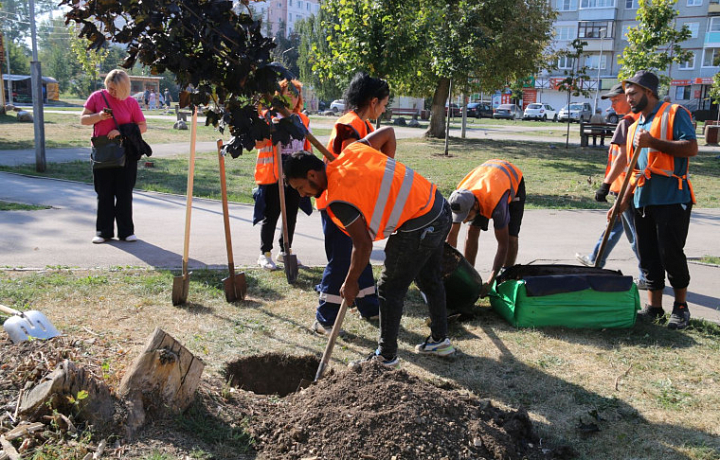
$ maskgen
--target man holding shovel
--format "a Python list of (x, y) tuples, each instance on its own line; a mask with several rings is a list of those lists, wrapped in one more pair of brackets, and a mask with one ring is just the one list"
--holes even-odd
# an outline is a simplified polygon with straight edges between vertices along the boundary
[(369, 262), (374, 240), (388, 239), (385, 249), (385, 262), (378, 284), (378, 295), (380, 302), (380, 331), (379, 348), (368, 357), (388, 367), (399, 366), (397, 342), (405, 295), (413, 280), (427, 296), (431, 322), (431, 334), (424, 343), (416, 346), (416, 353), (443, 356), (452, 355), (455, 350), (447, 336), (447, 320), (445, 290), (441, 273), (443, 245), (451, 224), (451, 213), (449, 205), (432, 183), (409, 168), (382, 153), (384, 144), (395, 137), (392, 129), (385, 128), (376, 131), (363, 139), (347, 146), (338, 158), (326, 165), (322, 160), (306, 152), (295, 153), (286, 163), (285, 174), (288, 181), (302, 196), (319, 196), (327, 190), (328, 214), (335, 224), (352, 239), (353, 246), (350, 266), (340, 291), (342, 297), (347, 304), (352, 304), (359, 292), (359, 277)]
[[(635, 75), (623, 82), (626, 97), (633, 113), (641, 114), (639, 118), (629, 129), (627, 139), (627, 157), (631, 158), (638, 152), (636, 168), (632, 172), (630, 187), (634, 187), (634, 195), (626, 192), (621, 203), (615, 203), (620, 213), (629, 207), (629, 199), (633, 196), (635, 210), (634, 215), (641, 269), (647, 281), (649, 303), (639, 312), (639, 316), (654, 320), (663, 318), (662, 297), (665, 284), (665, 272), (674, 291), (675, 300), (668, 324), (669, 329), (682, 329), (688, 326), (690, 315), (686, 299), (690, 276), (684, 248), (688, 232), (691, 212), (695, 199), (691, 184), (688, 178), (689, 158), (697, 155), (698, 149), (695, 132), (689, 112), (682, 106), (660, 101), (657, 92), (659, 82), (657, 76), (647, 71), (638, 71)], [(607, 216), (612, 215), (612, 208)]]
[(494, 233), (498, 244), (491, 272), (481, 291), (481, 296), (485, 296), (503, 267), (509, 267), (515, 264), (518, 250), (518, 237), (524, 213), (524, 207), (526, 195), (524, 179), (521, 170), (508, 161), (493, 159), (482, 164), (469, 173), (458, 185), (458, 189), (450, 195), (449, 201), (453, 214), (453, 223), (446, 242), (455, 248), (461, 223), (468, 222), (469, 227), (465, 243), (464, 255), (470, 264), (474, 266), (478, 245), (480, 230), (488, 231), (489, 219), (493, 219)]

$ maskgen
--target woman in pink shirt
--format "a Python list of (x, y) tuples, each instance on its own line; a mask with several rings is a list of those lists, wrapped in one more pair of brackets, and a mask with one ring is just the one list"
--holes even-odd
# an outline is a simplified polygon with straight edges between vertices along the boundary
[[(114, 225), (117, 221), (118, 239), (130, 242), (137, 241), (132, 216), (132, 192), (137, 176), (137, 162), (127, 157), (125, 167), (119, 168), (93, 170), (94, 185), (98, 199), (98, 205), (96, 221), (96, 235), (91, 241), (96, 244), (105, 243), (114, 237)], [(105, 79), (105, 89), (92, 93), (86, 102), (81, 117), (81, 125), (93, 125), (93, 137), (106, 136), (112, 139), (121, 135), (116, 126), (116, 119), (118, 125), (133, 123), (137, 125), (141, 133), (147, 132), (147, 124), (137, 101), (130, 96), (130, 79), (125, 71), (117, 69), (109, 72)], [(103, 111), (109, 106), (113, 113)]]

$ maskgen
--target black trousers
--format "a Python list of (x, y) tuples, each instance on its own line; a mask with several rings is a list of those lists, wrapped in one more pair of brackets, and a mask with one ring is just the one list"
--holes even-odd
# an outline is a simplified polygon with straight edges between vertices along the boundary
[[(277, 184), (270, 184), (266, 186), (264, 219), (261, 222), (261, 252), (271, 252), (273, 248), (273, 239), (278, 220), (281, 213), (279, 192), (279, 188)], [(284, 185), (289, 243), (292, 246), (293, 237), (299, 208), (300, 196), (297, 191), (288, 185)], [(281, 251), (285, 251), (282, 230), (279, 239), (279, 244)]]
[(132, 195), (137, 176), (137, 161), (128, 160), (124, 168), (93, 170), (94, 187), (97, 194), (97, 200), (96, 235), (108, 239), (114, 237), (114, 225), (117, 221), (117, 237), (123, 239), (134, 234), (134, 226), (132, 214)]
[(665, 286), (665, 272), (672, 287), (680, 289), (687, 288), (690, 278), (687, 261), (684, 250), (689, 228), (692, 204), (654, 205), (641, 208), (635, 210), (634, 219), (637, 237), (637, 248), (640, 260), (640, 267), (650, 290), (662, 290)]

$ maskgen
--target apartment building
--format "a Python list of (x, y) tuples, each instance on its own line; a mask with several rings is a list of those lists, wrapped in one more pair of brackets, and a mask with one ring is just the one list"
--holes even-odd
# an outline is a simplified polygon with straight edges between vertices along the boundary
[[(586, 87), (590, 92), (590, 98), (573, 97), (574, 100), (596, 104), (596, 94), (607, 90), (619, 81), (617, 77), (620, 67), (618, 60), (627, 44), (626, 34), (629, 28), (637, 25), (638, 0), (550, 0), (559, 14), (554, 24), (555, 39), (552, 45), (554, 50), (569, 49), (573, 40), (578, 37), (587, 42), (580, 64), (588, 67), (587, 73), (591, 78)], [(676, 19), (676, 28), (686, 24), (692, 33), (691, 38), (681, 44), (686, 49), (693, 51), (695, 57), (681, 64), (674, 64), (663, 73), (672, 78), (668, 94), (673, 102), (682, 104), (693, 111), (710, 109), (708, 92), (713, 76), (720, 69), (712, 63), (720, 51), (720, 0), (678, 0), (676, 7), (679, 13)], [(572, 63), (569, 59), (559, 59), (557, 70), (545, 71), (535, 77), (534, 88), (527, 88), (523, 98), (524, 105), (537, 101), (547, 102), (559, 109), (567, 103), (567, 92), (557, 91), (557, 86), (565, 77), (563, 71), (570, 70)], [(609, 107), (609, 102), (597, 99), (597, 105), (603, 110)]]
[(269, 25), (271, 31), (271, 35), (276, 35), (281, 26), (284, 25), (286, 37), (293, 31), (296, 22), (314, 15), (318, 14), (320, 7), (319, 0), (268, 0), (266, 1), (251, 2), (251, 6), (255, 13), (262, 17), (264, 25)]

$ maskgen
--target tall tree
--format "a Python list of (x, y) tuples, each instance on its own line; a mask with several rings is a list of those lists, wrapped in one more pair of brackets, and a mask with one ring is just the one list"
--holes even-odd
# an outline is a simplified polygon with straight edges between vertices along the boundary
[(327, 37), (336, 21), (328, 13), (325, 8), (321, 8), (317, 14), (301, 20), (296, 25), (300, 41), (298, 48), (298, 57), (297, 64), (301, 81), (313, 87), (319, 99), (327, 101), (339, 98), (343, 94), (336, 80), (321, 73), (322, 63), (318, 61), (319, 56), (328, 56), (330, 52)]
[[(0, 4), (0, 26), (6, 39), (18, 43), (30, 36), (31, 31), (30, 26), (30, 22), (33, 18), (30, 16), (28, 0), (3, 0)], [(35, 0), (34, 11), (36, 16), (52, 12), (56, 7), (54, 0)]]
[(39, 29), (38, 38), (38, 53), (40, 62), (42, 62), (42, 71), (43, 75), (55, 78), (58, 82), (60, 92), (66, 92), (70, 87), (70, 82), (73, 78), (81, 69), (79, 64), (69, 45), (72, 38), (72, 34), (64, 24), (62, 19), (53, 19), (42, 24)]
[[(590, 78), (587, 74), (588, 66), (581, 66), (582, 57), (585, 47), (588, 43), (577, 37), (567, 49), (559, 51), (556, 55), (557, 59), (564, 59), (570, 66), (568, 70), (564, 70), (565, 77), (558, 85), (558, 90), (567, 92), (567, 102), (568, 112), (570, 108), (571, 96), (583, 96), (587, 97), (589, 94), (586, 83)], [(566, 139), (566, 148), (569, 148), (570, 128), (571, 120), (568, 113)]]
[(628, 44), (618, 59), (620, 66), (619, 79), (624, 79), (629, 77), (639, 70), (646, 70), (657, 73), (663, 86), (669, 87), (670, 77), (661, 73), (667, 71), (673, 63), (682, 63), (692, 58), (694, 53), (688, 50), (684, 50), (680, 44), (692, 36), (688, 26), (684, 24), (677, 30), (674, 23), (679, 11), (675, 9), (676, 0), (639, 0), (639, 7), (637, 13), (638, 26), (629, 28), (627, 34)]

